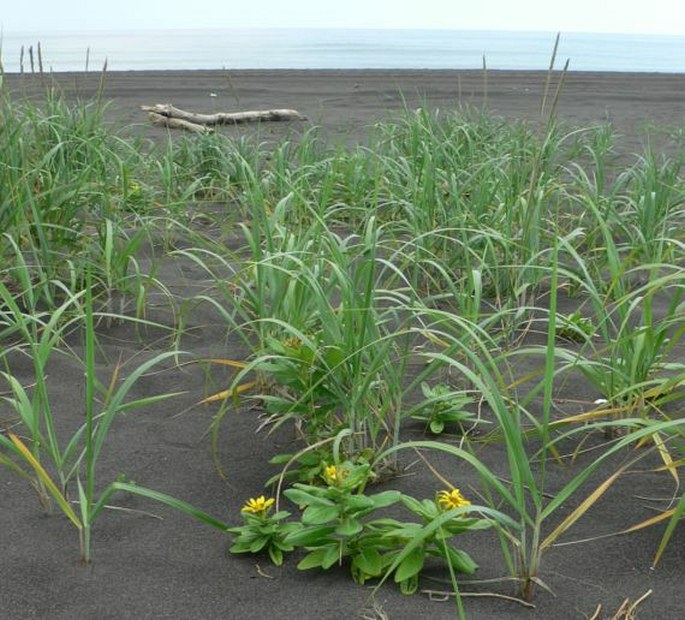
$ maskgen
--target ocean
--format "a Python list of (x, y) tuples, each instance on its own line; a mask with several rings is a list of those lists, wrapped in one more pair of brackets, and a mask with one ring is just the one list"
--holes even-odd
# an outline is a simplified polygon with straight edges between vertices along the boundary
[[(488, 69), (547, 70), (556, 33), (530, 32), (496, 32), (433, 30), (245, 29), (209, 29), (204, 30), (150, 30), (35, 33), (3, 32), (0, 55), (5, 72), (31, 72), (29, 48), (33, 49), (34, 71), (39, 70), (37, 49), (40, 42), (43, 71), (100, 70), (107, 58), (108, 70), (251, 69), (482, 69), (484, 57)], [(580, 71), (621, 71), (685, 73), (685, 36), (628, 35), (614, 34), (562, 33), (557, 56), (557, 68), (570, 59), (569, 69)]]

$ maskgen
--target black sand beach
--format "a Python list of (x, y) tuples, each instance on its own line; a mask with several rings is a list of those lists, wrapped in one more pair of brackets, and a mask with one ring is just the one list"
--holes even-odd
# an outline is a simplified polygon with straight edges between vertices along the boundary
[[(389, 582), (371, 599), (371, 589), (354, 584), (346, 571), (300, 572), (291, 559), (280, 569), (256, 558), (228, 554), (229, 537), (165, 507), (133, 496), (117, 495), (113, 503), (128, 510), (106, 510), (94, 525), (92, 566), (80, 565), (77, 532), (61, 514), (44, 515), (27, 483), (0, 468), (0, 526), (3, 560), (0, 564), (0, 618), (15, 619), (259, 619), (266, 618), (336, 620), (359, 618), (402, 620), (455, 618), (453, 604), (430, 600), (426, 593), (405, 597)], [(183, 109), (205, 112), (294, 107), (309, 118), (308, 122), (225, 128), (231, 136), (256, 131), (265, 141), (319, 124), (329, 140), (347, 145), (365, 143), (369, 126), (403, 109), (424, 106), (449, 111), (460, 105), (483, 106), (504, 118), (536, 120), (546, 79), (544, 72), (488, 72), (485, 82), (482, 72), (286, 71), (111, 72), (104, 80), (104, 99), (111, 101), (106, 117), (125, 133), (161, 141), (169, 132), (149, 124), (140, 105), (170, 102)], [(117, 418), (104, 448), (100, 477), (107, 482), (122, 472), (138, 483), (188, 501), (221, 520), (238, 524), (245, 497), (263, 494), (263, 482), (278, 470), (266, 464), (269, 457), (288, 450), (292, 433), (256, 434), (258, 412), (247, 408), (224, 418), (219, 439), (219, 457), (228, 477), (222, 481), (213, 465), (207, 431), (217, 407), (194, 405), (212, 389), (222, 387), (220, 375), (209, 386), (203, 368), (168, 364), (165, 371), (146, 377), (136, 388), (136, 395), (181, 391), (181, 396)], [(675, 620), (685, 617), (685, 531), (680, 525), (656, 571), (648, 568), (664, 531), (662, 525), (630, 534), (552, 550), (544, 558), (541, 574), (555, 595), (538, 590), (534, 610), (484, 593), (512, 594), (508, 583), (462, 584), (463, 592), (482, 594), (464, 598), (468, 617), (478, 620), (517, 619), (555, 620), (590, 618), (601, 603), (601, 618), (611, 618), (624, 599), (636, 600), (651, 590), (651, 594), (637, 609), (640, 619)], [(621, 158), (639, 151), (648, 140), (658, 147), (668, 131), (685, 129), (685, 75), (569, 73), (558, 104), (558, 118), (570, 126), (610, 122), (619, 135), (618, 153)], [(649, 471), (622, 479), (572, 530), (568, 539), (582, 539), (628, 527), (653, 515), (640, 497), (673, 495), (672, 478)], [(208, 306), (193, 312), (180, 348), (197, 357), (244, 358), (248, 353), (236, 338), (225, 339), (226, 326)], [(58, 358), (50, 366), (49, 378), (55, 409), (69, 427), (77, 423), (83, 411), (83, 368), (70, 357)], [(114, 326), (103, 336), (103, 348), (112, 365), (100, 368), (106, 378), (119, 357), (133, 367), (166, 347), (165, 334), (146, 334), (144, 350), (132, 326)], [(496, 579), (505, 573), (494, 535), (483, 534), (463, 543), (481, 566), (476, 580)], [(159, 276), (174, 293), (187, 296), (202, 290), (204, 274), (191, 265), (168, 262)], [(68, 98), (92, 96), (98, 89), (99, 74), (59, 74), (51, 76)], [(391, 482), (399, 488), (425, 489), (427, 498), (435, 494), (435, 483), (429, 473), (417, 467), (414, 475)], [(6, 75), (13, 97), (38, 92), (37, 77)], [(436, 469), (469, 485), (468, 471), (454, 471), (454, 459), (435, 457)], [(551, 470), (550, 489), (572, 469), (593, 458), (590, 452), (577, 463)], [(29, 360), (16, 359), (15, 375), (29, 382), (32, 370)], [(438, 581), (421, 585), (433, 590), (449, 590), (449, 585)], [(164, 299), (150, 315), (165, 321)], [(596, 477), (597, 484), (612, 471), (610, 466)], [(659, 465), (656, 459), (643, 463), (644, 470)], [(576, 399), (593, 399), (593, 394), (572, 394)]]
[[(151, 136), (159, 135), (159, 130), (149, 128), (139, 106), (160, 103), (171, 103), (180, 108), (205, 113), (254, 109), (295, 108), (307, 116), (311, 124), (323, 127), (332, 138), (351, 143), (363, 142), (369, 125), (386, 119), (406, 106), (412, 109), (421, 106), (449, 111), (461, 105), (485, 107), (495, 114), (508, 118), (538, 120), (547, 74), (543, 71), (456, 71), (390, 71), (370, 70), (348, 71), (227, 71), (134, 71), (108, 73), (104, 80), (104, 99), (111, 100), (110, 114), (121, 126), (136, 125), (136, 132)], [(644, 129), (651, 127), (667, 130), (681, 127), (685, 121), (685, 75), (669, 74), (569, 72), (566, 76), (558, 106), (558, 119), (573, 126), (610, 122), (621, 137), (620, 147), (626, 153), (637, 152), (644, 139)], [(43, 81), (49, 84), (52, 79), (67, 96), (92, 97), (97, 91), (102, 75), (91, 73), (56, 73)], [(7, 74), (11, 91), (41, 92), (40, 80), (36, 77)], [(263, 128), (267, 133), (283, 129), (269, 126)], [(556, 71), (553, 89), (560, 74)]]

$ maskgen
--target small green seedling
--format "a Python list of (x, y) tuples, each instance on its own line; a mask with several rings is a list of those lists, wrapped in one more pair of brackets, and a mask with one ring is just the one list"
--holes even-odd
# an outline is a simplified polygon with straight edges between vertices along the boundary
[(226, 530), (236, 537), (230, 549), (231, 553), (258, 553), (266, 550), (271, 560), (277, 567), (283, 563), (283, 553), (294, 550), (294, 545), (284, 542), (286, 535), (299, 527), (297, 523), (281, 523), (291, 515), (286, 511), (279, 511), (270, 516), (271, 508), (276, 501), (272, 498), (261, 496), (257, 498), (250, 498), (241, 509), (241, 513), (245, 522), (243, 526), (230, 528)]
[(455, 391), (445, 384), (440, 384), (431, 388), (425, 381), (421, 386), (425, 400), (419, 406), (415, 413), (410, 416), (414, 419), (424, 421), (433, 434), (441, 434), (447, 426), (452, 424), (461, 425), (472, 420), (475, 415), (464, 408), (475, 401), (463, 391)]
[(562, 314), (557, 317), (558, 322), (556, 335), (560, 339), (573, 342), (584, 342), (591, 338), (595, 333), (595, 327), (591, 319), (583, 316), (579, 310), (569, 314)]

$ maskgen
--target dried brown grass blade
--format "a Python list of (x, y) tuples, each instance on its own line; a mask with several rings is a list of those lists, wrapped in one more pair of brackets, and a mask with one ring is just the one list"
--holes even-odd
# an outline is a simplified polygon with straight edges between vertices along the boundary
[(622, 407), (604, 408), (594, 410), (580, 414), (569, 416), (559, 420), (556, 420), (550, 423), (550, 427), (566, 424), (586, 422), (612, 415), (619, 415), (624, 413), (630, 409), (626, 406)]
[(604, 481), (573, 511), (547, 536), (540, 546), (540, 550), (542, 551), (551, 545), (560, 536), (574, 524), (600, 498), (629, 465), (626, 464)]
[(242, 384), (233, 389), (226, 389), (212, 395), (200, 401), (198, 404), (206, 404), (226, 400), (230, 397), (240, 394), (253, 388), (257, 383), (257, 381), (254, 381)]
[(425, 465), (429, 470), (446, 488), (453, 489), (456, 487), (451, 483), (435, 469), (432, 465), (424, 456), (421, 451), (415, 448), (414, 450), (418, 457), (422, 460)]
[(66, 516), (70, 519), (77, 529), (82, 530), (83, 526), (74, 511), (73, 511), (64, 495), (57, 487), (47, 472), (19, 437), (8, 431), (8, 437), (21, 453), (22, 457), (34, 470), (49, 492), (58, 504)]
[(248, 366), (247, 362), (238, 361), (227, 359), (222, 359), (210, 358), (203, 361), (219, 365), (224, 365), (236, 368), (244, 368)]
[(668, 519), (673, 516), (676, 510), (675, 508), (666, 511), (655, 516), (645, 520), (637, 524), (619, 532), (619, 534), (624, 534), (633, 532), (659, 523)]
[(668, 449), (659, 433), (653, 433), (651, 437), (657, 448), (660, 457), (664, 463), (665, 467), (675, 480), (676, 485), (680, 486), (680, 482), (677, 469), (674, 465), (674, 461)]

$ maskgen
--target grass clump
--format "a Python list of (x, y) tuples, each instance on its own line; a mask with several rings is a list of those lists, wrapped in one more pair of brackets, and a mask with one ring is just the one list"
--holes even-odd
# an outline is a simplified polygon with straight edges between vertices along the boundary
[[(43, 107), (3, 99), (0, 137), (8, 146), (0, 155), (0, 221), (0, 332), (6, 405), (23, 431), (0, 434), (0, 462), (30, 481), (46, 506), (54, 502), (80, 531), (83, 559), (89, 559), (92, 523), (115, 491), (131, 492), (163, 502), (224, 530), (226, 525), (178, 499), (119, 479), (97, 488), (96, 465), (113, 421), (126, 409), (147, 407), (171, 394), (127, 399), (135, 383), (154, 367), (176, 361), (185, 326), (201, 303), (212, 307), (221, 322), (220, 335), (248, 351), (244, 356), (214, 355), (209, 362), (236, 370), (227, 385), (201, 402), (218, 404), (211, 431), (216, 449), (220, 425), (233, 406), (249, 401), (263, 413), (259, 428), (293, 427), (296, 437), (291, 452), (275, 459), (284, 466), (272, 498), (254, 497), (243, 509), (244, 525), (232, 528), (235, 552), (267, 552), (276, 565), (297, 548), (303, 553), (298, 567), (328, 569), (346, 560), (356, 581), (395, 579), (404, 593), (416, 592), (425, 562), (438, 558), (458, 595), (457, 573), (473, 574), (477, 562), (453, 542), (454, 535), (491, 533), (500, 541), (503, 568), (527, 602), (545, 583), (543, 557), (618, 480), (643, 460), (654, 461), (679, 483), (684, 427), (677, 409), (685, 374), (682, 358), (684, 262), (682, 162), (646, 154), (625, 170), (613, 162), (610, 127), (569, 130), (546, 120), (537, 128), (467, 111), (448, 114), (418, 110), (373, 128), (373, 147), (329, 148), (314, 130), (269, 148), (253, 139), (232, 140), (217, 133), (170, 141), (161, 149), (112, 135), (97, 104), (68, 104), (52, 94)], [(160, 309), (149, 300), (153, 293), (165, 299), (176, 338), (125, 377), (108, 383), (97, 376), (98, 329), (113, 321), (135, 321), (143, 330), (160, 326), (147, 315)], [(85, 344), (80, 357), (86, 377), (85, 419), (65, 440), (45, 377), (49, 361), (78, 335)], [(406, 466), (405, 454), (418, 452), (443, 489), (433, 500), (395, 489), (367, 491)], [(175, 262), (202, 272), (201, 293), (171, 293), (156, 270)], [(589, 441), (599, 443), (597, 453), (550, 491), (550, 472)], [(632, 529), (667, 521), (658, 561), (682, 516), (685, 504), (680, 495), (676, 503)], [(470, 476), (463, 494), (430, 463), (438, 452)], [(34, 381), (30, 388), (15, 378), (15, 355), (30, 354)], [(570, 382), (584, 395), (581, 413), (565, 414), (561, 405)], [(414, 418), (431, 431), (431, 439), (417, 438)], [(283, 497), (302, 511), (280, 509)], [(490, 461), (490, 447), (497, 446), (499, 462)], [(409, 510), (411, 522), (395, 513)]]

